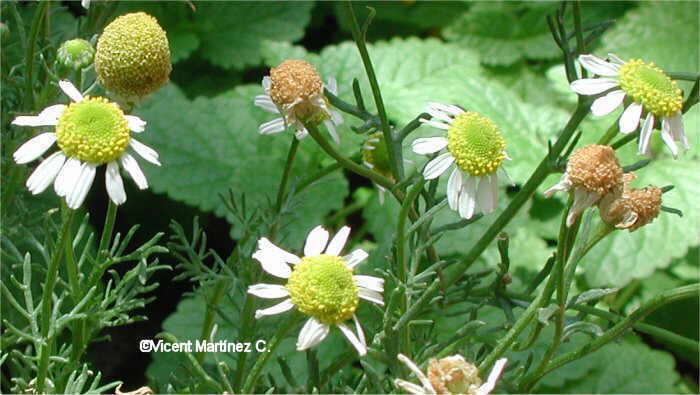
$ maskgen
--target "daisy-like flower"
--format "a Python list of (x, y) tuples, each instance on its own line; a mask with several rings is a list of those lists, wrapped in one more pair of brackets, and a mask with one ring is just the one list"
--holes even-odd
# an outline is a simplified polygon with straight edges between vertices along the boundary
[(427, 376), (408, 358), (402, 354), (398, 354), (398, 359), (406, 365), (417, 377), (421, 383), (421, 386), (399, 379), (394, 380), (395, 385), (412, 394), (454, 394), (487, 395), (495, 388), (496, 382), (500, 376), (507, 362), (506, 358), (500, 359), (495, 363), (486, 382), (482, 384), (477, 367), (468, 362), (459, 354), (437, 360), (432, 358), (428, 364)]
[(437, 103), (429, 103), (425, 111), (431, 115), (431, 120), (422, 119), (419, 121), (447, 132), (447, 136), (420, 138), (413, 141), (412, 148), (415, 153), (427, 155), (436, 153), (446, 148), (448, 150), (429, 161), (424, 169), (423, 175), (426, 180), (435, 179), (445, 172), (454, 164), (456, 165), (448, 180), (447, 187), (447, 197), (450, 208), (457, 211), (462, 218), (468, 219), (481, 212), (488, 214), (495, 210), (498, 200), (498, 181), (497, 170), (502, 169), (501, 164), (505, 159), (509, 159), (505, 149), (506, 144), (497, 125), (488, 118), (475, 112), (465, 111), (457, 106)]
[[(362, 147), (362, 157), (363, 163), (367, 168), (371, 169), (385, 177), (393, 181), (393, 175), (391, 171), (387, 145), (384, 141), (383, 133), (379, 132), (371, 134)], [(378, 191), (380, 204), (384, 203), (385, 188), (377, 184), (374, 184)]]
[(661, 137), (676, 159), (679, 151), (679, 143), (686, 150), (690, 147), (684, 132), (682, 117), (683, 98), (681, 90), (672, 79), (653, 63), (646, 63), (638, 59), (633, 59), (625, 62), (613, 54), (608, 54), (610, 62), (593, 55), (581, 55), (578, 60), (585, 69), (601, 77), (580, 79), (571, 83), (572, 90), (581, 95), (598, 95), (607, 91), (611, 91), (594, 101), (591, 108), (592, 113), (597, 116), (607, 115), (623, 104), (626, 97), (629, 103), (619, 120), (619, 129), (621, 133), (628, 134), (636, 131), (642, 118), (644, 118), (639, 138), (638, 150), (641, 155), (650, 155), (650, 141), (655, 121), (660, 119), (661, 127)]
[[(343, 119), (340, 113), (332, 108), (324, 94), (324, 84), (316, 70), (312, 65), (303, 60), (288, 59), (270, 70), (270, 75), (263, 78), (262, 85), (266, 94), (255, 96), (254, 104), (266, 111), (281, 115), (281, 117), (261, 124), (259, 128), (259, 133), (264, 135), (280, 133), (290, 126), (294, 128), (297, 139), (302, 139), (308, 135), (304, 122), (311, 122), (315, 124), (323, 123), (334, 141), (339, 144), (339, 137), (336, 131), (336, 126), (342, 123)], [(334, 78), (330, 77), (325, 88), (333, 94), (337, 95), (337, 84)]]
[(572, 206), (567, 217), (567, 226), (572, 226), (579, 214), (589, 207), (594, 205), (607, 195), (617, 193), (623, 187), (623, 171), (613, 150), (610, 146), (602, 145), (587, 145), (573, 152), (569, 158), (566, 170), (559, 183), (556, 184), (544, 192), (545, 197), (550, 198), (555, 192), (573, 190), (574, 198)]
[(92, 185), (97, 167), (106, 163), (106, 189), (111, 200), (118, 205), (127, 201), (120, 172), (120, 165), (127, 171), (140, 189), (149, 187), (146, 178), (135, 159), (127, 149), (129, 148), (147, 161), (159, 166), (158, 153), (154, 150), (133, 138), (131, 132), (139, 133), (144, 131), (146, 122), (135, 116), (127, 115), (115, 104), (101, 97), (83, 96), (70, 81), (62, 80), (58, 85), (73, 102), (68, 105), (59, 104), (48, 107), (36, 116), (20, 116), (13, 120), (12, 125), (37, 127), (42, 126), (55, 126), (55, 132), (47, 132), (39, 134), (19, 147), (13, 156), (16, 163), (21, 164), (30, 162), (40, 157), (56, 143), (59, 150), (48, 156), (34, 171), (27, 180), (26, 185), (30, 192), (35, 195), (41, 193), (52, 183), (57, 194), (65, 198), (68, 206), (73, 209), (80, 207)]
[[(274, 299), (285, 298), (282, 302), (274, 306), (256, 311), (256, 319), (285, 312), (295, 307), (303, 314), (309, 317), (300, 332), (296, 346), (299, 351), (308, 349), (318, 344), (326, 338), (332, 326), (337, 326), (361, 356), (366, 354), (367, 346), (363, 331), (355, 314), (360, 298), (383, 306), (382, 292), (384, 280), (376, 277), (363, 275), (353, 275), (353, 269), (369, 255), (363, 249), (357, 249), (345, 256), (340, 255), (350, 233), (350, 228), (345, 226), (329, 241), (329, 233), (319, 225), (311, 231), (306, 240), (303, 257), (299, 257), (276, 246), (264, 237), (258, 241), (258, 250), (251, 256), (260, 262), (264, 270), (275, 277), (287, 279), (286, 285), (264, 284), (256, 284), (249, 287), (248, 292), (261, 298)], [(354, 321), (355, 333), (345, 322), (351, 319)]]

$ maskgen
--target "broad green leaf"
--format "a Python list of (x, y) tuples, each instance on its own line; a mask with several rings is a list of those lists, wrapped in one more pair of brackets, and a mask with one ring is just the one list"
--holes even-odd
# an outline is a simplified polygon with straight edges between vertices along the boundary
[[(168, 194), (171, 198), (195, 206), (204, 211), (211, 211), (233, 222), (234, 218), (226, 209), (219, 194), (227, 195), (230, 188), (236, 195), (245, 194), (248, 210), (269, 207), (274, 202), (292, 135), (291, 131), (271, 136), (260, 136), (257, 131), (259, 124), (271, 118), (253, 105), (254, 95), (263, 93), (261, 87), (248, 85), (240, 86), (228, 93), (212, 98), (199, 98), (189, 101), (176, 86), (171, 84), (153, 95), (136, 113), (148, 122), (147, 131), (139, 138), (159, 152), (162, 168), (144, 164), (143, 168), (154, 191)], [(322, 179), (293, 199), (290, 215), (284, 220), (292, 225), (284, 228), (291, 248), (300, 248), (308, 231), (321, 222), (323, 217), (332, 210), (340, 208), (347, 193), (347, 181), (336, 173)], [(290, 180), (291, 186), (320, 169), (325, 156), (309, 138), (301, 142)], [(234, 223), (234, 233), (239, 234), (241, 230), (236, 228)]]
[(277, 2), (273, 3), (247, 2), (215, 2), (213, 3), (198, 3), (195, 16), (201, 44), (199, 50), (202, 56), (214, 64), (226, 68), (232, 68), (241, 69), (247, 66), (253, 66), (261, 63), (260, 45), (265, 40), (286, 40), (295, 41), (303, 36), (305, 26), (309, 23), (313, 2)]

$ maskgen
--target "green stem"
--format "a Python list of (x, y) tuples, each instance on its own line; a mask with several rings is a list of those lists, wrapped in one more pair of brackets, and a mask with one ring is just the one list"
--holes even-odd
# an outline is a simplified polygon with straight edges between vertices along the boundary
[(53, 338), (49, 338), (48, 335), (51, 323), (52, 299), (54, 289), (58, 273), (59, 266), (62, 259), (66, 240), (70, 240), (71, 226), (75, 211), (70, 210), (63, 223), (59, 237), (59, 241), (56, 245), (56, 249), (47, 271), (47, 276), (45, 280), (41, 304), (42, 308), (41, 317), (41, 336), (44, 341), (39, 351), (39, 358), (36, 388), (37, 393), (43, 393), (47, 376), (47, 371), (49, 363), (49, 355), (53, 346)]
[(98, 249), (98, 254), (102, 257), (107, 257), (108, 253), (109, 244), (111, 240), (116, 218), (117, 209), (117, 205), (109, 198), (107, 212), (104, 224)]
[(36, 44), (40, 27), (50, 1), (42, 1), (37, 6), (30, 31), (26, 49), (25, 62), (26, 71), (25, 76), (25, 90), (24, 107), (28, 110), (32, 109), (34, 105), (34, 95), (33, 88), (34, 84), (33, 73), (34, 59)]
[(611, 342), (624, 333), (629, 328), (655, 310), (665, 305), (687, 298), (700, 296), (700, 284), (694, 284), (664, 291), (660, 293), (645, 303), (627, 317), (619, 322), (601, 336), (589, 343), (587, 343), (575, 350), (565, 354), (555, 359), (549, 364), (545, 370), (530, 378), (524, 380), (525, 385), (523, 388), (528, 392), (539, 379), (548, 373), (568, 363), (581, 358), (599, 349), (606, 344)]
[[(217, 307), (221, 299), (224, 295), (228, 284), (228, 279), (224, 278), (219, 278), (216, 283), (211, 297), (208, 302), (206, 308), (205, 317), (200, 337), (200, 340), (205, 341), (209, 341), (214, 324), (214, 321)], [(197, 352), (195, 356), (198, 363), (202, 365), (206, 352)]]
[(343, 167), (363, 177), (368, 178), (377, 184), (392, 192), (395, 196), (394, 184), (387, 178), (377, 173), (346, 158), (337, 151), (323, 138), (315, 125), (309, 123), (305, 125), (309, 133), (324, 151), (337, 161)]
[(342, 168), (341, 164), (336, 162), (331, 165), (325, 167), (316, 173), (300, 181), (296, 188), (296, 194), (301, 192), (315, 182), (324, 177), (341, 168)]
[[(73, 241), (69, 238), (65, 238), (63, 248), (64, 248), (65, 260), (71, 292), (71, 298), (76, 305), (83, 297), (78, 274), (79, 270), (76, 264), (73, 247)], [(83, 330), (84, 320), (77, 320), (71, 325), (73, 341), (71, 355), (71, 371), (77, 369), (83, 348), (84, 340), (84, 334)], [(73, 211), (62, 200), (61, 205), (64, 221), (66, 220), (68, 216), (72, 215)]]
[(611, 125), (603, 136), (598, 140), (596, 144), (605, 145), (606, 145), (618, 134), (619, 130), (619, 119), (615, 123)]
[(302, 316), (296, 313), (296, 317), (288, 321), (287, 325), (280, 328), (271, 341), (266, 351), (259, 354), (255, 363), (250, 371), (243, 387), (242, 393), (252, 393), (259, 375), (266, 363), (272, 355), (274, 351), (284, 338), (287, 332), (301, 320)]
[(359, 26), (350, 0), (347, 0), (346, 4), (350, 17), (350, 23), (352, 34), (357, 46), (365, 68), (371, 88), (381, 123), (382, 131), (384, 138), (388, 145), (388, 153), (391, 171), (395, 179), (399, 180), (403, 178), (403, 166), (400, 160), (401, 156), (400, 152), (401, 146), (395, 142), (391, 130), (378, 83), (367, 49), (364, 35), (360, 33)]
[(678, 80), (690, 81), (693, 82), (700, 78), (700, 73), (684, 72), (666, 72), (666, 73), (671, 79)]
[(276, 219), (271, 227), (270, 238), (274, 239), (278, 230), (279, 222), (282, 206), (286, 196), (286, 192), (288, 181), (292, 166), (298, 150), (299, 140), (292, 134), (292, 138), (281, 180), (278, 189), (275, 206)]

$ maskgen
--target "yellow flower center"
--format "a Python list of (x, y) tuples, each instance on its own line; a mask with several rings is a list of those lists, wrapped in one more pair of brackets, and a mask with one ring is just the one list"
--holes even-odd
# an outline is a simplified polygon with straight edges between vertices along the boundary
[(142, 97), (156, 90), (168, 81), (172, 67), (171, 63), (169, 45), (165, 32), (160, 26), (155, 18), (142, 12), (137, 12), (124, 15), (117, 18), (105, 28), (97, 44), (95, 59), (95, 68), (101, 84), (106, 88), (128, 98), (137, 97)]
[(286, 287), (290, 294), (292, 301), (299, 311), (315, 318), (323, 324), (334, 325), (344, 322), (354, 315), (359, 301), (358, 296), (358, 289), (353, 278), (352, 270), (348, 268), (346, 262), (340, 257), (322, 254), (316, 256), (304, 257), (299, 264), (295, 265)]
[(458, 166), (464, 171), (474, 176), (481, 176), (495, 172), (506, 157), (504, 150), (506, 144), (496, 124), (488, 118), (474, 112), (466, 112), (457, 116), (452, 122), (448, 130), (448, 149), (455, 159)]
[(82, 161), (95, 164), (103, 164), (119, 158), (129, 145), (130, 135), (127, 121), (121, 109), (115, 104), (101, 97), (85, 97), (80, 103), (71, 103), (59, 117), (56, 127), (57, 144), (67, 156), (76, 158)]
[(669, 117), (675, 115), (682, 107), (683, 101), (681, 89), (677, 87), (676, 82), (671, 79), (659, 68), (655, 66), (653, 62), (648, 64), (638, 59), (633, 59), (626, 63), (620, 67), (620, 85), (627, 95), (631, 97), (634, 102), (642, 104), (645, 109), (653, 114), (657, 117)]

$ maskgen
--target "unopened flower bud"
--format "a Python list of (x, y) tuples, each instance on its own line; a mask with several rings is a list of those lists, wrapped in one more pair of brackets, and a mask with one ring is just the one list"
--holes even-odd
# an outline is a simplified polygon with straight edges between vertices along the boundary
[(160, 26), (155, 18), (142, 12), (125, 14), (117, 18), (105, 28), (98, 41), (95, 59), (95, 67), (100, 83), (106, 88), (127, 99), (138, 99), (155, 91), (167, 82), (172, 68), (168, 41), (165, 32)]
[(89, 41), (81, 39), (72, 39), (64, 42), (59, 48), (57, 52), (57, 59), (63, 66), (76, 71), (87, 67), (92, 64), (95, 53), (95, 50)]

